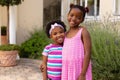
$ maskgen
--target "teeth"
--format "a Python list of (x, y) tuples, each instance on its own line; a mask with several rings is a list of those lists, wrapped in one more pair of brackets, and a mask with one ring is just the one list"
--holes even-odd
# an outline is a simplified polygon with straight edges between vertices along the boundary
[(73, 25), (76, 23), (72, 22), (70, 23)]
[(58, 40), (63, 40), (63, 38), (59, 38)]

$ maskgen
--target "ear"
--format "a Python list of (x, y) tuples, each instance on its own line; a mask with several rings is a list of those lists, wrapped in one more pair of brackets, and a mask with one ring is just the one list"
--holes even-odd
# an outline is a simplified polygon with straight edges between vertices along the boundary
[(68, 18), (69, 14), (69, 12), (67, 15)]
[(51, 35), (50, 34), (50, 39), (53, 40), (53, 36)]
[(50, 39), (52, 39), (52, 35), (50, 35)]

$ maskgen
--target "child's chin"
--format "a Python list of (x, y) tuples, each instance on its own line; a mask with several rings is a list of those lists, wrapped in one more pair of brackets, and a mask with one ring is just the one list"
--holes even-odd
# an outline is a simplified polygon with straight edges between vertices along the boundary
[(64, 43), (62, 42), (64, 41), (60, 42), (58, 43), (60, 44)]
[(59, 42), (59, 44), (62, 44), (64, 42)]
[(63, 40), (58, 40), (58, 43), (63, 43)]

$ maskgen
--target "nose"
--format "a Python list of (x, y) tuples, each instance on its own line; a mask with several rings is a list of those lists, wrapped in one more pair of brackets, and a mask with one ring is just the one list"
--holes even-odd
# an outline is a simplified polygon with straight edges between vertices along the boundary
[(58, 33), (57, 37), (58, 35), (58, 37), (62, 35), (59, 33)]
[(74, 15), (72, 18), (73, 21), (77, 19), (76, 18)]
[(57, 37), (61, 37), (62, 34), (60, 33), (58, 33)]

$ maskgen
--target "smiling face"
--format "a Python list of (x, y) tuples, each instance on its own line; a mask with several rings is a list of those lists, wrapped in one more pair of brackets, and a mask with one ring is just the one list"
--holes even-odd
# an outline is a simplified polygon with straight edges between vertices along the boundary
[(50, 36), (50, 37), (54, 42), (54, 44), (59, 45), (61, 45), (63, 43), (65, 34), (64, 29), (58, 26), (57, 26), (53, 29), (52, 30)]
[(72, 8), (68, 15), (68, 19), (67, 17), (70, 27), (78, 27), (79, 25), (83, 20), (83, 14), (80, 9), (76, 8)]

